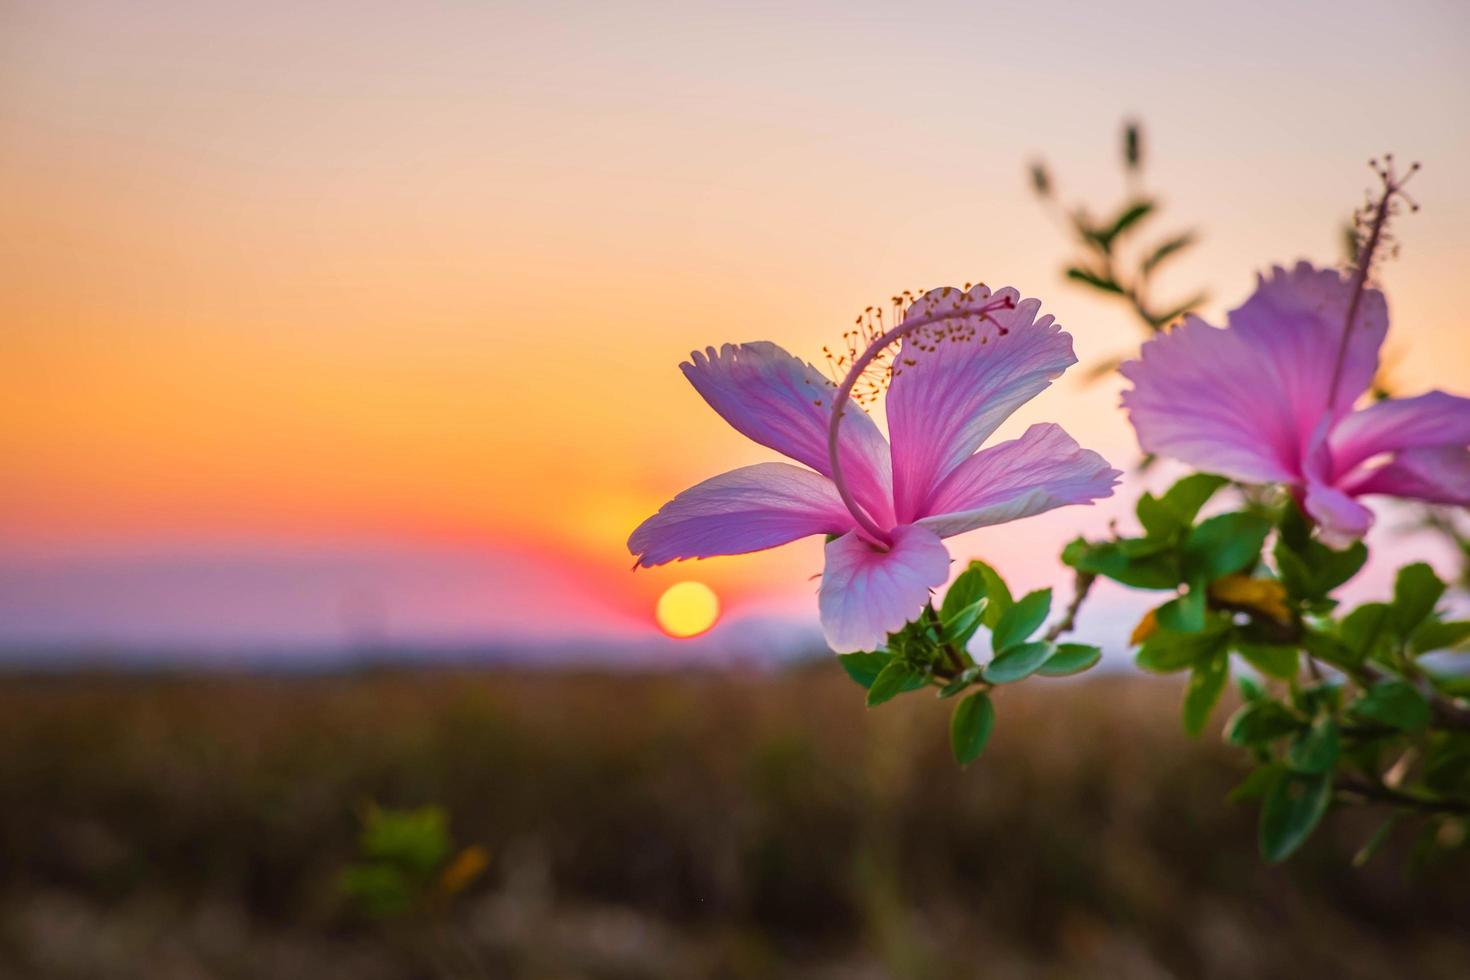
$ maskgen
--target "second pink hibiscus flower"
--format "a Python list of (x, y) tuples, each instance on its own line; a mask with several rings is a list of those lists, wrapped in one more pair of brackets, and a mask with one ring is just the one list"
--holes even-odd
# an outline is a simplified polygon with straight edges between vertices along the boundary
[(1354, 285), (1348, 277), (1301, 262), (1290, 270), (1275, 268), (1244, 304), (1228, 313), (1227, 328), (1216, 328), (1195, 317), (1144, 345), (1139, 359), (1121, 367), (1134, 387), (1122, 397), (1142, 448), (1236, 480), (1289, 485), (1330, 543), (1341, 545), (1367, 532), (1374, 514), (1355, 498), (1375, 494), (1470, 506), (1470, 399), (1435, 391), (1410, 398), (1385, 400), (1354, 410), (1378, 369), (1378, 354), (1388, 329), (1387, 305), (1381, 291), (1365, 288), (1350, 332), (1346, 322)]

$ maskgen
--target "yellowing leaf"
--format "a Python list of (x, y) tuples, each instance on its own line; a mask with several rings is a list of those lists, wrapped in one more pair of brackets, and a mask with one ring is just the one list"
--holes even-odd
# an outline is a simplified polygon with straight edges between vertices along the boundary
[(1156, 616), (1155, 610), (1149, 610), (1136, 625), (1130, 637), (1130, 645), (1136, 645), (1141, 644), (1148, 640), (1159, 628)]
[(1222, 605), (1262, 615), (1284, 626), (1291, 624), (1291, 612), (1285, 603), (1286, 593), (1285, 587), (1279, 581), (1257, 578), (1237, 573), (1222, 577), (1210, 585), (1208, 593), (1211, 600)]
[(439, 879), (439, 888), (443, 894), (452, 896), (466, 888), (484, 872), (489, 862), (489, 851), (480, 845), (472, 845), (462, 849), (442, 872)]

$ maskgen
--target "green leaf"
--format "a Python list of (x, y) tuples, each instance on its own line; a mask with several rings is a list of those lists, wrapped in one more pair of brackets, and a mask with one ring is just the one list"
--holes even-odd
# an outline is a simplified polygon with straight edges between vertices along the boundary
[(1141, 126), (1135, 121), (1130, 121), (1125, 124), (1124, 135), (1124, 158), (1125, 166), (1130, 170), (1138, 170), (1142, 163), (1142, 137)]
[(1315, 522), (1306, 515), (1301, 505), (1293, 499), (1286, 503), (1278, 525), (1279, 540), (1295, 551), (1303, 552), (1310, 542)]
[(1294, 688), (1291, 693), (1292, 703), (1302, 714), (1311, 717), (1326, 713), (1335, 713), (1340, 706), (1343, 687), (1340, 680), (1333, 678), (1327, 678), (1309, 685)]
[(1289, 595), (1299, 598), (1316, 598), (1324, 594), (1318, 591), (1314, 572), (1302, 555), (1288, 547), (1283, 539), (1278, 541), (1273, 551), (1273, 555), (1280, 578)]
[(890, 663), (876, 676), (868, 690), (866, 701), (867, 707), (874, 707), (883, 703), (904, 692), (916, 689), (924, 683), (924, 675), (906, 663), (895, 659)]
[(1338, 638), (1355, 663), (1359, 664), (1385, 649), (1390, 641), (1392, 607), (1384, 603), (1375, 602), (1362, 605), (1344, 617), (1338, 628)]
[(1451, 698), (1470, 700), (1470, 675), (1456, 675), (1434, 674), (1430, 676), (1436, 689)]
[(1043, 676), (1056, 677), (1073, 675), (1086, 671), (1100, 661), (1102, 653), (1100, 648), (1092, 645), (1072, 643), (1065, 643), (1057, 646), (1055, 652), (1038, 668), (1037, 673)]
[[(957, 586), (960, 580), (973, 573), (979, 579), (978, 584), (973, 582), (968, 587), (968, 594), (977, 598), (984, 595), (988, 603), (982, 612), (981, 621), (984, 626), (993, 630), (1000, 619), (1013, 603), (1011, 594), (1005, 582), (993, 568), (981, 560), (972, 560), (967, 569), (956, 581)], [(946, 594), (946, 604), (949, 598)]]
[(1287, 858), (1307, 840), (1325, 813), (1331, 798), (1332, 778), (1330, 774), (1304, 774), (1281, 771), (1266, 792), (1259, 825), (1259, 844), (1262, 855), (1268, 862), (1277, 863)]
[(435, 805), (406, 810), (399, 810), (372, 806), (365, 817), (359, 842), (360, 851), (364, 857), (391, 864), (416, 877), (426, 877), (438, 869), (452, 849), (445, 812)]
[(980, 677), (982, 670), (981, 666), (975, 665), (964, 669), (944, 686), (939, 692), (937, 696), (942, 699), (952, 697), (959, 693), (972, 684)]
[(1396, 811), (1387, 818), (1363, 846), (1354, 856), (1351, 863), (1354, 868), (1360, 868), (1366, 865), (1379, 851), (1387, 840), (1391, 832), (1398, 824), (1403, 817), (1402, 813)]
[(1336, 637), (1307, 627), (1302, 632), (1300, 640), (1305, 651), (1316, 658), (1339, 668), (1349, 668), (1357, 665), (1361, 661), (1347, 646)]
[(1188, 592), (1159, 606), (1155, 613), (1159, 627), (1183, 633), (1194, 633), (1204, 629), (1206, 621), (1206, 588), (1203, 582), (1193, 583)]
[(1228, 676), (1228, 655), (1221, 651), (1196, 662), (1192, 670), (1185, 697), (1183, 712), (1184, 729), (1192, 736), (1199, 735), (1225, 687)]
[(1117, 216), (1109, 227), (1099, 233), (1100, 243), (1109, 246), (1121, 235), (1152, 213), (1155, 208), (1153, 201), (1139, 200), (1131, 203)]
[(1282, 703), (1271, 699), (1262, 698), (1245, 704), (1232, 715), (1225, 727), (1225, 739), (1230, 744), (1244, 747), (1264, 745), (1278, 738), (1296, 731), (1304, 723)]
[(1408, 638), (1429, 616), (1447, 587), (1428, 564), (1420, 562), (1408, 565), (1400, 569), (1396, 578), (1392, 608), (1392, 625), (1396, 635), (1401, 638)]
[(1228, 483), (1227, 478), (1205, 473), (1196, 473), (1177, 481), (1163, 496), (1162, 500), (1186, 525), (1192, 524), (1199, 511), (1215, 492)]
[(1049, 613), (1053, 591), (1048, 588), (1029, 593), (1005, 611), (993, 628), (992, 647), (997, 653), (1003, 653), (1013, 646), (1024, 643), (1044, 621)]
[(849, 677), (864, 688), (870, 688), (878, 675), (891, 662), (892, 654), (886, 651), (881, 651), (839, 654), (838, 660)]
[(1420, 626), (1411, 637), (1411, 648), (1415, 654), (1454, 649), (1462, 644), (1470, 635), (1470, 621), (1455, 621), (1445, 622), (1431, 619)]
[(1190, 668), (1199, 656), (1199, 648), (1192, 643), (1176, 641), (1175, 637), (1182, 636), (1160, 630), (1146, 641), (1135, 656), (1136, 664), (1142, 669), (1156, 673), (1171, 673)]
[(1438, 793), (1460, 796), (1470, 795), (1470, 733), (1449, 733), (1433, 740), (1424, 765), (1424, 783), (1427, 788)]
[(1267, 764), (1253, 770), (1227, 794), (1227, 800), (1232, 803), (1239, 803), (1263, 797), (1280, 776), (1282, 770), (1280, 766), (1275, 764)]
[(1414, 686), (1400, 679), (1386, 679), (1375, 684), (1360, 697), (1349, 705), (1349, 711), (1357, 717), (1378, 722), (1406, 731), (1420, 731), (1428, 725), (1431, 715), (1429, 704)]
[(1245, 674), (1237, 674), (1236, 681), (1238, 689), (1243, 700), (1249, 702), (1260, 700), (1266, 697), (1266, 690), (1261, 684), (1251, 677)]
[(1173, 540), (1144, 537), (1142, 538), (1120, 538), (1113, 542), (1119, 552), (1129, 559), (1133, 560), (1158, 557), (1167, 555), (1175, 550), (1176, 544)]
[(960, 765), (966, 765), (976, 759), (982, 752), (994, 725), (995, 715), (992, 703), (988, 695), (982, 691), (970, 695), (957, 705), (951, 719), (951, 745), (954, 757)]
[(1090, 286), (1105, 292), (1121, 294), (1125, 291), (1115, 280), (1097, 274), (1079, 267), (1071, 267), (1066, 270), (1067, 278)]
[(940, 618), (944, 621), (953, 620), (965, 609), (984, 599), (987, 595), (985, 574), (981, 567), (977, 567), (980, 563), (972, 562), (953, 582), (946, 593), (940, 609)]
[(1146, 492), (1139, 499), (1136, 510), (1140, 523), (1149, 537), (1167, 537), (1187, 526), (1188, 522), (1180, 520), (1177, 514), (1161, 500)]
[(1172, 555), (1165, 553), (1140, 553), (1135, 549), (1125, 548), (1125, 542), (1105, 542), (1094, 544), (1079, 538), (1068, 545), (1062, 555), (1063, 561), (1071, 567), (1109, 578), (1132, 587), (1146, 589), (1174, 589), (1181, 580), (1178, 566)]
[(988, 601), (983, 597), (956, 613), (953, 618), (945, 617), (942, 622), (943, 636), (958, 647), (965, 647), (981, 624), (984, 611)]
[(1025, 678), (1038, 670), (1054, 652), (1053, 645), (1045, 642), (1030, 642), (1009, 647), (995, 657), (983, 670), (984, 679), (993, 684), (1011, 683)]
[(1305, 538), (1305, 530), (1296, 526), (1301, 520), (1296, 508), (1291, 507), (1283, 521), (1281, 537), (1274, 550), (1275, 562), (1288, 593), (1298, 598), (1313, 600), (1325, 598), (1330, 592), (1354, 576), (1366, 561), (1368, 553), (1363, 541), (1358, 541), (1340, 551), (1329, 548), (1319, 542)]
[(406, 914), (413, 906), (420, 889), (402, 869), (390, 864), (372, 863), (354, 863), (344, 869), (338, 881), (338, 887), (357, 909), (369, 916), (380, 919), (389, 919)]
[(1258, 644), (1239, 644), (1236, 649), (1248, 663), (1264, 675), (1284, 680), (1290, 680), (1296, 677), (1299, 667), (1299, 653), (1296, 647)]
[(1228, 574), (1241, 571), (1252, 565), (1259, 557), (1271, 525), (1266, 520), (1253, 514), (1236, 512), (1224, 514), (1208, 519), (1191, 530), (1184, 544), (1184, 570), (1188, 579), (1202, 578), (1208, 582)]
[(1322, 716), (1315, 719), (1310, 727), (1298, 733), (1289, 744), (1285, 758), (1289, 768), (1296, 772), (1317, 774), (1331, 771), (1336, 764), (1340, 748), (1338, 725), (1330, 716)]
[(1145, 276), (1152, 272), (1156, 267), (1168, 258), (1191, 246), (1197, 240), (1193, 233), (1184, 233), (1165, 241), (1154, 249), (1143, 261), (1141, 267), (1142, 271)]
[(1321, 550), (1317, 558), (1318, 585), (1324, 593), (1332, 591), (1353, 577), (1367, 561), (1368, 553), (1366, 546), (1360, 539), (1344, 550), (1336, 550), (1319, 544)]
[(1143, 669), (1160, 673), (1169, 673), (1193, 666), (1196, 661), (1224, 650), (1228, 635), (1229, 623), (1217, 621), (1208, 623), (1206, 630), (1195, 633), (1183, 633), (1161, 628), (1154, 632), (1143, 644), (1137, 655), (1136, 662)]

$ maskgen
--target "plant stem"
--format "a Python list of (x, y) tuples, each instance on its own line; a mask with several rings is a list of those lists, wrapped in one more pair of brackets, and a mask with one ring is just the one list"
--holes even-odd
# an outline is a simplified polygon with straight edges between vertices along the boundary
[(939, 639), (939, 646), (947, 661), (949, 668), (955, 675), (964, 670), (966, 665), (963, 658), (953, 645), (943, 640), (942, 623), (931, 602), (925, 605), (924, 616), (935, 631), (936, 635)]
[[(1470, 709), (1427, 685), (1415, 685), (1428, 704), (1440, 727), (1450, 730), (1470, 732)], [(1350, 678), (1360, 687), (1366, 690), (1378, 683), (1395, 677), (1368, 663), (1354, 665), (1329, 659), (1329, 664)], [(1303, 648), (1308, 667), (1315, 680), (1321, 681), (1322, 677), (1316, 658)], [(1291, 643), (1301, 646), (1300, 625), (1297, 634), (1289, 639)]]
[(1428, 813), (1449, 814), (1470, 814), (1470, 802), (1439, 797), (1429, 797), (1414, 795), (1374, 782), (1349, 776), (1340, 776), (1333, 786), (1337, 791), (1357, 796), (1367, 800)]
[(1094, 573), (1078, 571), (1075, 579), (1074, 594), (1061, 619), (1048, 630), (1044, 636), (1045, 642), (1054, 642), (1062, 635), (1074, 629), (1076, 618), (1097, 577)]
[[(1432, 688), (1426, 692), (1421, 686), (1420, 692), (1427, 700), (1433, 714), (1443, 728), (1459, 731), (1470, 731), (1470, 709), (1465, 708)], [(1363, 664), (1349, 671), (1350, 676), (1362, 687), (1366, 689), (1374, 684), (1392, 677), (1369, 664)]]

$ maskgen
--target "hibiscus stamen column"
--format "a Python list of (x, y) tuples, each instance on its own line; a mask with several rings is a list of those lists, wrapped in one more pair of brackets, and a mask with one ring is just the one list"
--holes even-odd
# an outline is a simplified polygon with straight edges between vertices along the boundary
[(1337, 352), (1327, 402), (1329, 410), (1334, 408), (1352, 332), (1374, 258), (1383, 240), (1388, 220), (1393, 213), (1392, 201), (1396, 196), (1405, 197), (1413, 211), (1419, 207), (1403, 193), (1403, 186), (1421, 166), (1414, 162), (1401, 180), (1395, 173), (1392, 154), (1387, 154), (1381, 167), (1376, 159), (1369, 162), (1385, 185), (1383, 192), (1376, 204), (1371, 199), (1363, 211), (1359, 212), (1359, 220), (1368, 220), (1368, 232), (1356, 258), (1356, 269), (1346, 317), (1346, 323)]
[(831, 476), (841, 499), (858, 525), (876, 548), (885, 552), (892, 543), (890, 533), (878, 525), (858, 503), (842, 474), (839, 437), (841, 421), (851, 397), (854, 386), (877, 357), (888, 347), (921, 330), (939, 323), (976, 318), (982, 322), (997, 310), (1014, 308), (1014, 300), (1008, 296), (976, 307), (958, 306), (942, 310), (930, 310), (918, 315), (906, 315), (898, 325), (879, 335), (853, 360), (832, 401), (828, 433), (828, 451)]

